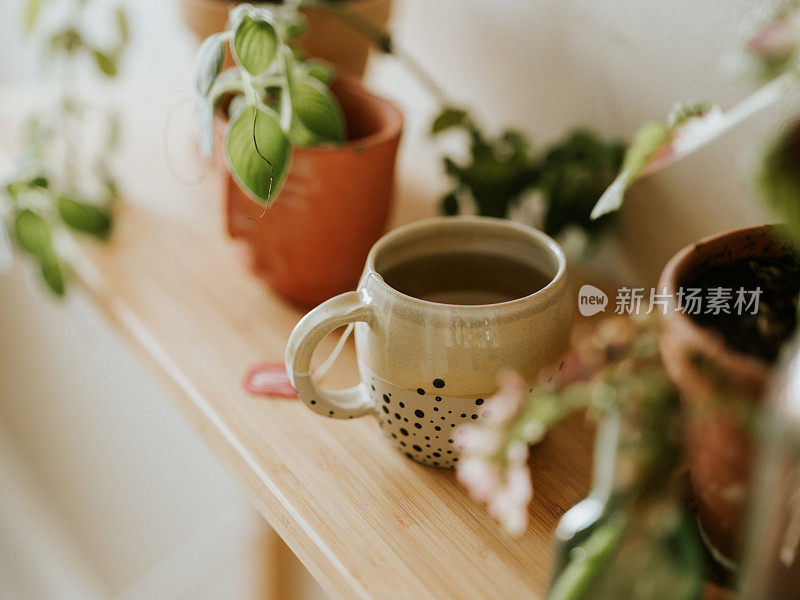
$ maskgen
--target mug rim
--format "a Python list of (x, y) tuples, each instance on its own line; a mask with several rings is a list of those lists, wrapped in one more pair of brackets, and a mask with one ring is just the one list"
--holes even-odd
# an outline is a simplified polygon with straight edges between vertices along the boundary
[[(445, 309), (472, 312), (488, 309), (514, 308), (535, 299), (548, 302), (562, 285), (566, 273), (567, 263), (564, 251), (554, 239), (545, 233), (528, 225), (502, 218), (467, 215), (459, 216), (440, 216), (423, 219), (401, 226), (385, 234), (373, 245), (367, 257), (365, 268), (365, 279), (371, 276), (385, 289), (407, 301), (419, 305), (424, 308), (440, 307)], [(546, 285), (530, 294), (502, 302), (481, 304), (452, 304), (421, 299), (404, 293), (389, 285), (375, 266), (376, 258), (386, 245), (405, 235), (416, 231), (434, 228), (437, 224), (470, 223), (487, 225), (496, 230), (514, 230), (527, 236), (550, 252), (552, 257), (556, 258), (557, 270)]]

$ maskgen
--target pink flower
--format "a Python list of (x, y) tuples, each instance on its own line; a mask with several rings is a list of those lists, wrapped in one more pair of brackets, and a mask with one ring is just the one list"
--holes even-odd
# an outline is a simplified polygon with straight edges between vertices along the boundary
[(458, 428), (455, 439), (458, 447), (464, 454), (471, 455), (487, 455), (492, 454), (498, 450), (502, 442), (502, 438), (499, 431), (495, 429), (482, 426), (472, 425), (465, 425)]
[(461, 461), (457, 470), (457, 477), (460, 483), (466, 487), (469, 494), (477, 501), (486, 503), (490, 501), (499, 488), (501, 479), (498, 466), (491, 464), (479, 456), (466, 456), (462, 454)]
[[(527, 507), (533, 496), (533, 490), (530, 472), (526, 459), (520, 463), (515, 464), (506, 472), (503, 484), (496, 488), (495, 492), (487, 503), (489, 513), (500, 522), (511, 535), (519, 535), (523, 533), (527, 525)], [(527, 445), (525, 455), (527, 459)]]
[(771, 56), (785, 54), (790, 52), (798, 45), (798, 33), (791, 18), (785, 16), (767, 24), (757, 31), (747, 42), (747, 49), (754, 53), (762, 55)]
[(523, 532), (527, 523), (527, 506), (534, 494), (527, 462), (528, 456), (528, 444), (508, 435), (518, 417), (526, 399), (528, 386), (523, 378), (515, 372), (507, 371), (499, 376), (499, 391), (486, 403), (484, 423), (477, 425), (464, 425), (456, 431), (456, 443), (461, 452), (457, 475), (459, 482), (466, 487), (470, 495), (480, 502), (486, 503), (489, 513), (500, 522), (509, 533), (517, 535)]
[(511, 370), (500, 372), (498, 377), (499, 389), (492, 397), (487, 404), (485, 420), (491, 424), (499, 426), (512, 420), (519, 411), (526, 396), (527, 385), (522, 376)]

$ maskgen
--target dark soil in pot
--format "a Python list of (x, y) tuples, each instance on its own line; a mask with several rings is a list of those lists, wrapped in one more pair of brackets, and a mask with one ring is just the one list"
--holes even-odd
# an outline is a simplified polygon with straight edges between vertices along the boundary
[(732, 290), (735, 298), (736, 291), (742, 289), (748, 292), (760, 289), (757, 315), (746, 312), (740, 315), (733, 309), (730, 313), (690, 315), (697, 324), (718, 331), (724, 338), (726, 345), (735, 350), (773, 364), (782, 346), (789, 340), (797, 324), (798, 298), (800, 294), (800, 262), (795, 255), (788, 253), (781, 256), (744, 258), (727, 263), (708, 264), (689, 274), (681, 283), (682, 288), (700, 288), (704, 290), (703, 296), (707, 298), (707, 291), (714, 288)]

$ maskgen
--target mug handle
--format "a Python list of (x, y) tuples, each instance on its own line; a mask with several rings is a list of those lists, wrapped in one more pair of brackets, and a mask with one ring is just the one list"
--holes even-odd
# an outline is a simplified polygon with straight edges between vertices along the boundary
[(287, 374), (299, 397), (309, 408), (321, 415), (341, 419), (358, 417), (372, 411), (375, 405), (362, 382), (348, 389), (326, 392), (317, 387), (312, 378), (310, 368), (313, 352), (322, 339), (335, 329), (348, 323), (363, 322), (372, 325), (375, 313), (366, 293), (362, 289), (338, 295), (317, 306), (300, 320), (290, 335), (285, 356)]

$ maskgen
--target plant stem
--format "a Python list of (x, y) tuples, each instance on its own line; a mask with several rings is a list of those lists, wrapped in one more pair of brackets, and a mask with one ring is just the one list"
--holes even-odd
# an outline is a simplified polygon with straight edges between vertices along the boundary
[(787, 72), (777, 77), (764, 85), (732, 107), (721, 114), (719, 118), (708, 125), (701, 135), (692, 136), (690, 143), (680, 144), (680, 137), (676, 142), (675, 151), (663, 159), (653, 163), (643, 174), (650, 174), (660, 170), (692, 154), (710, 143), (737, 125), (748, 119), (755, 114), (773, 105), (788, 92), (797, 90), (798, 84), (797, 75), (793, 72)]
[[(59, 97), (60, 113), (62, 128), (63, 151), (64, 187), (69, 193), (74, 193), (74, 184), (78, 167), (76, 163), (78, 154), (73, 143), (73, 120), (75, 116), (67, 105), (74, 102), (78, 95), (74, 93), (76, 79), (75, 75), (73, 58), (71, 52), (65, 52), (62, 58), (63, 64), (61, 71)], [(81, 3), (73, 2), (68, 18), (71, 28), (75, 29), (80, 21), (81, 14), (83, 7)]]
[(284, 77), (284, 82), (281, 94), (281, 101), (280, 124), (282, 129), (289, 135), (291, 128), (293, 113), (292, 91), (293, 87), (293, 80), (291, 51), (287, 48), (282, 54), (281, 58), (283, 63)]
[(333, 2), (326, 0), (302, 0), (299, 4), (303, 7), (317, 9), (328, 13), (347, 24), (370, 40), (374, 46), (384, 53), (392, 55), (403, 64), (437, 101), (441, 106), (450, 106), (454, 105), (446, 92), (424, 68), (419, 62), (403, 50), (397, 47), (390, 33), (337, 2)]

